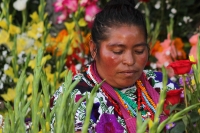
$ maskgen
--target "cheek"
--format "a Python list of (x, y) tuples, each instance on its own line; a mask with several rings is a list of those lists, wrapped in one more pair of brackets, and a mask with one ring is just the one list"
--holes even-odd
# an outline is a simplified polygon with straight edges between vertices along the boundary
[(111, 69), (113, 72), (113, 68), (115, 68), (120, 64), (121, 60), (121, 58), (120, 58), (112, 53), (113, 52), (107, 51), (103, 51), (100, 53), (100, 57), (99, 60), (102, 66), (103, 65), (107, 70), (107, 71)]
[(148, 60), (148, 54), (144, 54), (144, 55), (137, 58), (137, 63), (143, 68), (144, 68)]

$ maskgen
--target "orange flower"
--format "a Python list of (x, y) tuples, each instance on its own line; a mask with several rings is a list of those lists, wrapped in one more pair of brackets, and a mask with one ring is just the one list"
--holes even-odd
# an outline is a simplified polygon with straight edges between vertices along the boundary
[(186, 59), (186, 54), (184, 50), (183, 51), (184, 44), (181, 39), (182, 38), (175, 38), (174, 41), (174, 45), (177, 51), (177, 58), (180, 59)]
[(151, 50), (151, 53), (154, 57), (155, 55), (155, 53), (158, 52), (162, 52), (163, 50), (162, 45), (161, 47), (160, 41), (157, 40), (155, 44)]
[(87, 55), (89, 54), (89, 43), (91, 35), (90, 33), (86, 35), (88, 36), (85, 37), (85, 42), (83, 44), (84, 53)]
[(53, 43), (53, 44), (47, 47), (46, 50), (46, 51), (52, 53), (53, 55), (56, 50), (57, 50), (57, 57), (58, 55), (59, 57), (62, 53), (62, 51), (58, 49), (57, 49), (58, 43), (62, 42), (63, 38), (68, 35), (68, 33), (66, 29), (63, 30), (62, 29), (56, 37), (52, 37), (51, 40)]
[(54, 40), (55, 39), (56, 44), (57, 43), (62, 41), (65, 35), (66, 37), (68, 34), (67, 30), (65, 29), (63, 30), (61, 30), (57, 36), (56, 38), (51, 38)]

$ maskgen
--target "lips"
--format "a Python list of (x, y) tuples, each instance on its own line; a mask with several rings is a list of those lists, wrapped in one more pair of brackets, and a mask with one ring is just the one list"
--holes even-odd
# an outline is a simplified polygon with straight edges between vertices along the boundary
[(126, 77), (131, 77), (135, 75), (138, 71), (132, 70), (126, 70), (119, 73), (122, 74)]

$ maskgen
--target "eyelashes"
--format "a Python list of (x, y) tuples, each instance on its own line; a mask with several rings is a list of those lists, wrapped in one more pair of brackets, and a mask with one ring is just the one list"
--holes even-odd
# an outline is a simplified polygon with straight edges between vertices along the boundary
[[(134, 53), (138, 55), (143, 54), (145, 50), (144, 49), (142, 50), (137, 50), (133, 51), (133, 55)], [(114, 54), (119, 55), (123, 54), (125, 52), (122, 50), (120, 51), (113, 51)]]

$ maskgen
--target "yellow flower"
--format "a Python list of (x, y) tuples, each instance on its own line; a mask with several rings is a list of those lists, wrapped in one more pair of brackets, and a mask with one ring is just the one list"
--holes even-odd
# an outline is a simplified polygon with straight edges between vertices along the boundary
[[(192, 55), (190, 55), (189, 58), (190, 61), (195, 62), (194, 56)], [(196, 68), (196, 64), (193, 64), (194, 68)]]
[(67, 29), (68, 33), (72, 32), (75, 26), (75, 22), (73, 21), (71, 22), (65, 22), (64, 24)]
[(0, 27), (6, 30), (7, 30), (8, 26), (5, 20), (0, 20)]
[(31, 60), (30, 59), (28, 66), (30, 66), (33, 70), (35, 67), (36, 63), (36, 59), (35, 58)]
[(79, 26), (82, 27), (86, 26), (87, 24), (87, 22), (83, 19), (85, 18), (81, 18), (78, 22)]
[(200, 114), (200, 107), (198, 110), (199, 116)]
[[(41, 63), (41, 65), (44, 65), (45, 64), (47, 60), (51, 59), (51, 55), (47, 55), (43, 57)], [(34, 59), (30, 61), (28, 65), (29, 66), (33, 69), (35, 68), (36, 63), (36, 59)]]
[[(43, 107), (43, 103), (42, 98), (40, 98), (39, 105), (40, 109), (41, 108)], [(43, 95), (40, 96), (43, 97)]]
[(14, 74), (13, 69), (14, 68), (10, 67), (6, 70), (4, 70), (4, 73), (13, 79), (15, 78)]
[(27, 37), (26, 34), (21, 34), (23, 35), (18, 35), (17, 38), (17, 52), (18, 54), (23, 51), (28, 54), (28, 53), (33, 52), (33, 48), (35, 48), (32, 46), (36, 45), (33, 43), (35, 43), (34, 39)]
[(48, 66), (44, 68), (44, 72), (45, 72), (47, 76), (47, 79), (51, 84), (54, 80), (54, 74), (51, 73), (51, 65), (48, 65)]
[(32, 93), (33, 83), (33, 78), (34, 78), (32, 74), (31, 74), (26, 78), (26, 82), (29, 83), (28, 90), (27, 89), (27, 94), (31, 94)]
[(42, 32), (44, 31), (44, 24), (42, 21), (36, 24), (34, 24), (30, 27), (32, 28), (28, 31), (27, 35), (28, 33), (28, 36), (33, 38), (37, 40), (39, 38), (42, 36)]
[(149, 121), (148, 125), (150, 129), (151, 128), (153, 124), (153, 122), (150, 118), (149, 120)]
[(51, 55), (46, 55), (46, 56), (42, 58), (41, 66), (42, 65), (44, 65), (45, 64), (47, 60), (51, 59)]
[(39, 17), (36, 11), (34, 12), (29, 16), (32, 18), (32, 21), (37, 23), (38, 21), (39, 23)]
[(60, 75), (60, 78), (64, 78), (65, 76), (66, 74), (67, 76), (68, 70), (63, 71)]
[(50, 126), (49, 122), (46, 122), (46, 127), (47, 131), (50, 131)]
[(7, 94), (1, 94), (0, 96), (6, 101), (13, 101), (15, 97), (16, 94), (15, 89), (10, 88), (7, 90)]
[(0, 44), (6, 43), (7, 44), (9, 40), (10, 36), (7, 31), (3, 30), (1, 30), (0, 35)]
[(21, 32), (19, 27), (16, 26), (11, 24), (9, 27), (9, 31), (8, 32), (13, 35), (15, 34), (19, 34)]

